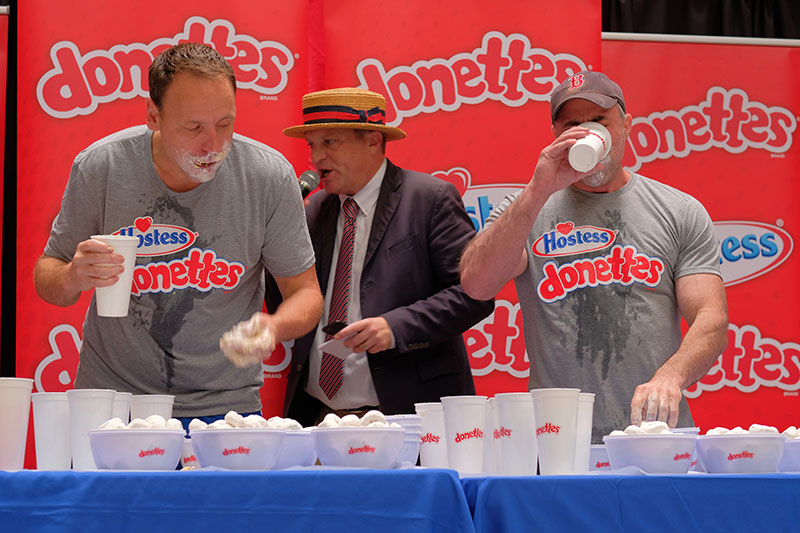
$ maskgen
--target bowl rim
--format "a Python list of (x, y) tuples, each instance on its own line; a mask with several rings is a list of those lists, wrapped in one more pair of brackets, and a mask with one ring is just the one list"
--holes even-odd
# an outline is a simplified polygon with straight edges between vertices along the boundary
[(656, 438), (668, 439), (672, 441), (677, 441), (682, 439), (689, 440), (693, 440), (697, 438), (697, 436), (692, 434), (676, 433), (661, 433), (657, 434), (638, 434), (612, 435), (603, 436), (603, 440), (605, 444), (606, 439), (613, 440), (620, 440), (630, 438), (642, 439), (649, 438), (651, 439)]
[(737, 437), (742, 438), (755, 438), (759, 439), (768, 438), (781, 438), (787, 440), (792, 440), (781, 434), (765, 433), (755, 433), (753, 434), (734, 434), (702, 435), (698, 435), (697, 438), (703, 440), (709, 439), (726, 438), (733, 438)]
[(176, 435), (180, 434), (184, 436), (186, 435), (185, 430), (158, 428), (125, 428), (103, 429), (96, 428), (87, 431), (88, 435), (97, 434), (142, 434), (146, 433), (151, 435), (159, 433), (163, 433), (167, 435)]
[(392, 432), (402, 432), (405, 434), (406, 430), (402, 427), (393, 427), (385, 426), (387, 427), (351, 426), (347, 426), (345, 427), (316, 427), (311, 430), (312, 434), (316, 432), (330, 432), (330, 433), (342, 431), (366, 430), (370, 431), (383, 430), (388, 430)]
[(190, 430), (189, 435), (198, 434), (214, 435), (219, 434), (236, 434), (241, 435), (251, 433), (261, 434), (276, 433), (284, 434), (288, 431), (284, 429), (274, 428), (229, 428), (223, 429), (215, 428), (211, 429), (203, 428), (201, 429), (196, 429)]

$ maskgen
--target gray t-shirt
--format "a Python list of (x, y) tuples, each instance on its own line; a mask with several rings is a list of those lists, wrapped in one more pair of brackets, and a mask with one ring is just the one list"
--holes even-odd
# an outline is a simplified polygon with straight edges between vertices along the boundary
[[(635, 173), (621, 190), (598, 195), (570, 187), (552, 195), (539, 212), (527, 242), (528, 267), (515, 281), (524, 320), (526, 346), (531, 365), (529, 387), (572, 387), (595, 393), (593, 439), (597, 443), (614, 429), (624, 429), (630, 422), (630, 403), (636, 386), (649, 380), (657, 369), (677, 350), (681, 341), (681, 318), (675, 294), (675, 279), (689, 274), (708, 273), (720, 275), (717, 241), (711, 219), (702, 205), (690, 195)], [(681, 399), (679, 426), (693, 425), (686, 399)], [(493, 212), (486, 224), (496, 219), (519, 194), (508, 196)]]
[(295, 276), (315, 264), (297, 180), (290, 163), (275, 149), (235, 134), (230, 152), (213, 179), (187, 192), (177, 193), (165, 186), (154, 170), (151, 147), (152, 132), (142, 125), (115, 133), (95, 143), (76, 156), (59, 213), (54, 222), (44, 254), (70, 262), (78, 243), (95, 234), (121, 233), (140, 237), (129, 314), (123, 318), (98, 317), (94, 295), (84, 321), (80, 361), (74, 386), (81, 388), (108, 388), (136, 393), (166, 393), (175, 395), (174, 416), (196, 416), (260, 410), (259, 388), (264, 382), (260, 364), (238, 369), (219, 351), (219, 339), (225, 331), (263, 308), (264, 268), (279, 277)]

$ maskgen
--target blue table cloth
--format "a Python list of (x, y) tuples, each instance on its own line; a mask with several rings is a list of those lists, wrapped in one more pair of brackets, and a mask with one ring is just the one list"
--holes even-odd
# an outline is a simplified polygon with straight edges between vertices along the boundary
[(800, 475), (790, 474), (760, 475), (703, 475), (674, 476), (595, 476), (475, 477), (461, 479), (477, 532), (547, 531), (637, 532), (666, 531), (675, 532), (704, 531), (742, 532), (767, 531), (800, 531)]
[(48, 472), (42, 471), (0, 472), (0, 531), (148, 533), (159, 531), (216, 531), (226, 533), (250, 531), (375, 531), (380, 533), (418, 531), (445, 532), (472, 532), (474, 527), (456, 471), (408, 469), (403, 470), (292, 470), (275, 472), (191, 471), (147, 472)]

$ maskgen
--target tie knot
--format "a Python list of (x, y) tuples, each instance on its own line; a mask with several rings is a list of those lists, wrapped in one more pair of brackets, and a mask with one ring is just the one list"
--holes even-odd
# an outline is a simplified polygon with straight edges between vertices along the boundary
[(356, 219), (359, 209), (357, 204), (353, 198), (347, 198), (344, 202), (343, 206), (344, 214), (347, 219)]

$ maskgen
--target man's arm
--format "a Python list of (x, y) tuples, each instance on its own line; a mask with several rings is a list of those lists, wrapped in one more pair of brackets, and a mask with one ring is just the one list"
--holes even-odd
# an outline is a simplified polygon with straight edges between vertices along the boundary
[(123, 272), (124, 257), (113, 253), (111, 247), (99, 241), (89, 239), (78, 244), (72, 260), (68, 262), (43, 254), (37, 261), (34, 271), (34, 283), (38, 294), (46, 302), (64, 307), (74, 304), (79, 298), (82, 292), (97, 287), (106, 287), (112, 285), (119, 279), (118, 275)]
[(676, 295), (679, 308), (689, 327), (678, 350), (656, 371), (651, 380), (637, 387), (631, 403), (631, 422), (638, 425), (643, 421), (661, 420), (673, 428), (677, 424), (682, 390), (701, 379), (726, 347), (728, 320), (726, 297), (721, 278), (714, 274), (694, 274), (681, 277), (676, 280)]
[(314, 265), (304, 272), (295, 276), (287, 277), (273, 277), (282, 295), (283, 300), (272, 315), (262, 315), (270, 324), (270, 329), (276, 342), (280, 342), (301, 337), (316, 327), (320, 320), (323, 308), (323, 299), (317, 278)]
[(466, 248), (461, 261), (461, 283), (468, 295), (476, 299), (492, 299), (508, 281), (522, 273), (527, 265), (525, 247), (527, 239), (534, 222), (546, 200), (554, 193), (583, 178), (586, 174), (573, 170), (567, 159), (569, 149), (577, 140), (585, 135), (585, 128), (572, 128), (563, 133), (541, 152), (532, 178), (523, 189), (519, 196), (500, 217), (478, 234)]

